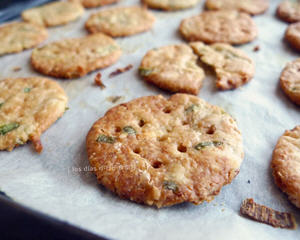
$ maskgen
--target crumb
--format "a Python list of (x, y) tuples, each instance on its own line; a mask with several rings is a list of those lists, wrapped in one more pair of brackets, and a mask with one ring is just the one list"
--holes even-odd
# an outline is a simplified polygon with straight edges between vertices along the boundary
[(119, 68), (113, 72), (111, 73), (110, 73), (109, 77), (113, 77), (120, 74), (125, 72), (128, 71), (134, 67), (132, 66), (134, 65), (130, 64), (124, 68)]
[(258, 52), (260, 50), (260, 46), (258, 45), (254, 47), (253, 50), (254, 52)]
[(17, 66), (12, 69), (14, 72), (19, 72), (21, 69), (21, 67), (17, 67)]
[(246, 182), (249, 184), (252, 182), (249, 180)]
[(125, 97), (119, 96), (112, 96), (105, 98), (108, 99), (106, 100), (112, 103), (116, 103), (120, 101), (120, 100), (124, 98)]
[(284, 212), (280, 212), (265, 206), (255, 203), (253, 199), (247, 199), (243, 201), (243, 202), (240, 209), (241, 214), (246, 216), (256, 221), (270, 225), (276, 228), (280, 227), (281, 228), (294, 229), (298, 228), (296, 223), (293, 215), (289, 213)]
[(33, 136), (31, 139), (32, 142), (35, 150), (37, 153), (41, 153), (43, 149), (43, 147), (39, 137), (37, 137)]
[(94, 80), (95, 84), (95, 85), (100, 86), (101, 89), (107, 88), (106, 87), (103, 83), (101, 79), (102, 76), (101, 73), (98, 73), (95, 78)]
[(223, 212), (226, 210), (224, 208), (220, 210)]

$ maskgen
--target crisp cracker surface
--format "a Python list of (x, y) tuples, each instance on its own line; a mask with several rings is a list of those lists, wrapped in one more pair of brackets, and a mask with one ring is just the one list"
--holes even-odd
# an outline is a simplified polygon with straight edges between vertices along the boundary
[(277, 9), (277, 16), (284, 21), (291, 23), (300, 21), (300, 2), (297, 0), (283, 0), (279, 5)]
[(49, 27), (66, 24), (77, 19), (82, 16), (84, 12), (84, 8), (80, 4), (72, 2), (64, 1), (55, 1), (41, 6), (26, 10), (22, 12), (22, 17), (25, 21), (33, 23), (37, 25), (46, 26), (44, 27)]
[(147, 81), (156, 85), (161, 88), (174, 92), (188, 93), (197, 95), (202, 85), (203, 80), (205, 75), (203, 69), (197, 65), (197, 57), (189, 46), (185, 44), (178, 45), (172, 45), (166, 46), (151, 50), (146, 54), (141, 63), (140, 68), (140, 73)]
[(236, 10), (244, 12), (252, 15), (256, 15), (264, 13), (269, 7), (269, 0), (206, 0), (206, 8), (212, 10)]
[(204, 201), (211, 201), (220, 191), (223, 186), (230, 183), (238, 173), (244, 154), (241, 134), (234, 119), (220, 108), (209, 104), (195, 96), (184, 94), (176, 94), (167, 99), (161, 96), (152, 96), (139, 98), (127, 103), (119, 105), (111, 109), (93, 125), (88, 134), (86, 143), (89, 160), (100, 183), (123, 198), (129, 199), (136, 202), (161, 207), (168, 206), (184, 202), (191, 202), (198, 205)]
[(219, 11), (206, 11), (197, 16), (191, 17), (183, 20), (180, 25), (180, 31), (182, 35), (186, 40), (191, 41), (202, 41), (206, 43), (219, 43), (240, 44), (244, 44), (252, 41), (256, 38), (257, 34), (257, 28), (255, 24), (250, 15), (236, 11), (232, 10), (221, 10)]
[(201, 42), (194, 42), (189, 45), (194, 49), (196, 54), (200, 57), (201, 61), (208, 65), (214, 67), (217, 77), (216, 85), (218, 89), (223, 90), (230, 90), (235, 89), (249, 82), (253, 78), (255, 71), (255, 66), (254, 61), (245, 54), (242, 50), (235, 48), (228, 44), (218, 43), (210, 45), (206, 45)]
[(73, 39), (68, 39), (48, 44), (40, 48), (33, 49), (31, 60), (32, 66), (38, 71), (46, 75), (64, 78), (74, 78), (81, 77), (92, 71), (110, 66), (118, 60), (122, 53), (120, 48), (112, 38), (100, 33), (94, 34), (85, 37)]
[(299, 105), (300, 105), (300, 70), (299, 72), (300, 66), (300, 59), (297, 59), (292, 62), (288, 63), (287, 65), (282, 72), (280, 79), (280, 85), (282, 89), (289, 98), (290, 100)]
[(20, 22), (15, 22), (7, 24), (0, 26), (0, 55), (12, 53), (16, 53), (36, 46), (42, 42), (46, 39), (48, 35), (47, 30), (41, 27), (34, 25), (30, 23)]
[[(65, 111), (67, 104), (67, 97), (63, 89), (54, 81), (44, 78), (11, 78), (0, 81), (0, 150), (7, 150), (11, 151), (16, 146), (25, 144), (27, 141), (31, 140), (38, 141), (41, 134), (53, 124), (58, 118), (62, 116)], [(11, 125), (10, 131), (7, 131)]]
[(273, 174), (275, 182), (280, 189), (288, 195), (290, 201), (294, 204), (300, 209), (300, 126), (296, 126), (293, 130), (287, 130), (280, 138), (277, 144), (273, 153), (273, 157), (271, 166), (273, 170)]
[(289, 25), (285, 33), (285, 39), (289, 42), (292, 47), (300, 51), (300, 23), (294, 23)]
[(122, 37), (136, 34), (147, 31), (152, 28), (155, 21), (154, 15), (145, 8), (137, 6), (132, 6), (130, 7), (116, 7), (105, 10), (100, 11), (92, 15), (86, 22), (85, 26), (88, 31), (92, 33), (102, 32), (113, 37)]
[(199, 1), (200, 0), (183, 0), (185, 1), (179, 0), (142, 0), (142, 2), (151, 8), (160, 9), (168, 11), (171, 11), (183, 9), (194, 7)]

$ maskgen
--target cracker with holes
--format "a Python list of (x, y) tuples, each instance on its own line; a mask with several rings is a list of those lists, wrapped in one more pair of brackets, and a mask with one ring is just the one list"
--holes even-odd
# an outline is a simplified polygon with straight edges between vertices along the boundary
[(78, 3), (63, 1), (55, 1), (41, 6), (26, 10), (22, 12), (22, 17), (24, 21), (30, 22), (34, 24), (43, 26), (47, 27), (51, 27), (66, 24), (77, 19), (82, 16), (84, 12), (84, 8)]
[(300, 59), (297, 59), (292, 62), (288, 63), (287, 65), (282, 72), (280, 79), (280, 85), (285, 94), (289, 97), (289, 99), (298, 105), (300, 105)]
[(257, 34), (257, 28), (255, 24), (250, 15), (233, 10), (222, 10), (218, 11), (206, 11), (197, 16), (191, 17), (183, 20), (180, 25), (180, 32), (185, 39), (189, 41), (202, 41), (206, 43), (217, 43), (219, 42), (232, 44), (236, 45), (240, 44), (244, 44), (252, 41), (256, 38)]
[(36, 46), (42, 42), (46, 39), (48, 35), (47, 31), (43, 28), (30, 23), (18, 22), (14, 22), (0, 26), (0, 56), (5, 54), (21, 52), (22, 51)]
[(59, 118), (64, 114), (67, 104), (67, 97), (63, 89), (54, 81), (44, 78), (11, 78), (0, 81), (0, 150), (12, 150), (17, 146), (25, 144), (28, 141), (32, 141), (37, 152), (42, 152), (42, 145), (40, 141), (41, 134), (46, 130)]
[(189, 46), (185, 44), (178, 45), (171, 45), (158, 48), (150, 50), (144, 57), (141, 63), (139, 70), (140, 75), (147, 81), (156, 85), (161, 88), (174, 92), (187, 93), (197, 95), (202, 85), (202, 82), (205, 76), (202, 68), (197, 65), (197, 57)]
[(87, 21), (85, 25), (86, 29), (91, 33), (96, 33), (101, 32), (113, 37), (123, 37), (140, 33), (147, 31), (151, 29), (155, 21), (154, 15), (145, 8), (137, 6), (132, 6), (130, 7), (119, 7), (103, 10), (92, 15)]
[(189, 8), (193, 7), (200, 1), (198, 0), (184, 0), (186, 1), (178, 0), (171, 0), (173, 1), (167, 0), (142, 0), (142, 2), (151, 8), (164, 10), (169, 11), (174, 11)]
[(119, 0), (68, 0), (72, 2), (77, 2), (78, 4), (78, 2), (84, 6), (86, 8), (91, 8), (103, 6), (119, 2)]
[(290, 24), (285, 33), (285, 38), (290, 45), (297, 50), (300, 51), (300, 23), (292, 23), (294, 24)]
[(284, 21), (290, 23), (296, 22), (300, 21), (300, 1), (298, 0), (283, 0), (279, 5), (277, 9), (277, 16)]
[(42, 47), (33, 50), (31, 58), (31, 62), (34, 69), (46, 75), (63, 78), (76, 78), (81, 77), (92, 71), (110, 66), (116, 62), (120, 58), (122, 51), (116, 42), (111, 38), (103, 34), (99, 33), (76, 39), (68, 39), (48, 44)]
[(256, 15), (264, 13), (269, 7), (269, 0), (206, 0), (206, 8), (212, 10), (236, 10), (247, 13), (251, 15)]
[(228, 90), (235, 89), (249, 82), (253, 78), (255, 71), (255, 66), (254, 61), (245, 54), (242, 50), (235, 48), (228, 44), (218, 43), (210, 45), (206, 45), (201, 42), (194, 42), (189, 45), (194, 49), (196, 54), (200, 57), (201, 61), (208, 65), (213, 67), (216, 73), (217, 77), (216, 85), (218, 89), (223, 90)]
[(176, 94), (167, 99), (161, 96), (151, 96), (139, 98), (127, 103), (119, 105), (111, 109), (93, 125), (87, 136), (86, 143), (89, 161), (97, 176), (98, 181), (107, 188), (123, 198), (149, 205), (153, 205), (159, 208), (185, 202), (199, 204), (205, 201), (211, 201), (220, 191), (223, 186), (230, 183), (238, 173), (244, 154), (241, 134), (234, 119), (220, 108), (209, 104), (195, 96), (184, 94)]
[(300, 209), (300, 126), (298, 126), (293, 129), (285, 131), (285, 133), (280, 137), (278, 142), (273, 153), (273, 157), (271, 166), (273, 170), (273, 174), (275, 182), (280, 189), (288, 195), (290, 201), (294, 204)]

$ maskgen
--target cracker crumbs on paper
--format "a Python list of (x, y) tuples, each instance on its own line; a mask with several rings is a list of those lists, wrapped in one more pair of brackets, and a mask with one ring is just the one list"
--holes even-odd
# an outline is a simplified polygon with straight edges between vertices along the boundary
[(106, 100), (114, 104), (122, 100), (123, 99), (125, 98), (122, 96), (109, 96), (111, 97), (107, 97)]
[(292, 214), (284, 212), (280, 212), (265, 206), (255, 203), (253, 199), (247, 199), (243, 201), (243, 202), (240, 209), (241, 214), (250, 218), (256, 221), (270, 225), (276, 228), (296, 229), (297, 225), (294, 217)]
[(255, 52), (261, 51), (260, 50), (260, 46), (258, 45), (254, 47), (253, 50)]
[(123, 68), (119, 68), (113, 72), (111, 73), (110, 73), (109, 77), (113, 77), (120, 74), (130, 70), (134, 67), (132, 66), (134, 65), (130, 64), (129, 65)]
[(19, 72), (21, 69), (22, 68), (17, 66), (13, 68), (12, 71), (17, 72)]
[(95, 78), (94, 81), (95, 85), (100, 86), (101, 89), (105, 89), (106, 87), (103, 83), (101, 77), (102, 77), (101, 73), (98, 73)]

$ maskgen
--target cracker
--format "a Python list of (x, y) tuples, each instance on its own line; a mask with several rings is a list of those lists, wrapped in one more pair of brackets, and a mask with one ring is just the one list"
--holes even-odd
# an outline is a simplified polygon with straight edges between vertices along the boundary
[(292, 47), (300, 51), (300, 23), (292, 23), (294, 24), (290, 24), (285, 33), (285, 38), (289, 43)]
[(220, 108), (209, 104), (195, 96), (184, 94), (176, 94), (167, 99), (161, 96), (152, 96), (139, 98), (127, 103), (119, 105), (111, 109), (93, 125), (87, 136), (87, 150), (90, 163), (100, 183), (123, 198), (129, 199), (136, 202), (159, 207), (169, 206), (184, 202), (191, 202), (195, 204), (213, 200), (214, 196), (218, 195), (223, 186), (230, 183), (238, 173), (244, 155), (241, 135), (236, 123), (231, 116), (227, 114)]
[(185, 44), (180, 44), (178, 45), (171, 45), (158, 48), (150, 50), (144, 57), (141, 63), (139, 70), (140, 75), (147, 81), (156, 85), (161, 88), (174, 92), (188, 93), (196, 95), (198, 94), (205, 76), (203, 69), (197, 65), (197, 57), (189, 46)]
[(189, 45), (194, 49), (196, 54), (200, 56), (201, 61), (208, 65), (213, 67), (216, 73), (217, 77), (216, 85), (218, 89), (223, 90), (230, 90), (235, 89), (249, 82), (253, 78), (255, 71), (255, 65), (253, 60), (246, 55), (243, 51), (233, 47), (231, 45), (220, 43), (210, 45), (206, 45), (201, 42), (194, 42)]
[(180, 25), (180, 32), (185, 39), (189, 41), (202, 41), (206, 43), (217, 43), (219, 42), (233, 44), (244, 44), (252, 41), (256, 38), (257, 34), (257, 28), (255, 24), (250, 15), (236, 11), (232, 10), (221, 10), (219, 11), (206, 11), (197, 16), (191, 17), (183, 20)]
[(133, 6), (129, 7), (118, 7), (100, 11), (92, 15), (87, 21), (85, 25), (86, 29), (91, 33), (96, 33), (100, 32), (104, 33), (113, 37), (123, 37), (140, 33), (147, 31), (152, 28), (155, 21), (154, 15), (144, 8), (137, 6)]
[(38, 153), (43, 149), (40, 142), (40, 135), (51, 126), (58, 118), (62, 116), (65, 111), (67, 104), (67, 97), (63, 89), (54, 81), (44, 78), (11, 78), (0, 81), (0, 150), (12, 150), (17, 146), (25, 144), (28, 141), (32, 141)]
[(40, 48), (33, 49), (31, 60), (32, 65), (37, 71), (50, 76), (65, 78), (74, 78), (81, 77), (92, 71), (110, 66), (120, 58), (122, 52), (120, 48), (113, 39), (103, 34), (100, 33), (80, 38), (63, 40), (46, 45)]
[(247, 13), (251, 15), (256, 15), (264, 13), (269, 7), (269, 0), (206, 0), (206, 8), (212, 10), (236, 10), (241, 11)]
[(21, 52), (22, 51), (34, 47), (38, 45), (46, 39), (48, 35), (47, 30), (41, 27), (34, 25), (30, 23), (18, 22), (14, 22), (0, 26), (0, 56), (5, 54)]
[(86, 8), (92, 8), (99, 7), (115, 3), (119, 2), (119, 0), (70, 0), (68, 1), (74, 2), (78, 2), (84, 6)]
[(300, 1), (296, 0), (283, 0), (279, 5), (277, 9), (277, 16), (284, 21), (291, 23), (300, 21)]
[(282, 89), (289, 98), (292, 101), (298, 105), (300, 105), (300, 70), (299, 72), (300, 66), (300, 59), (297, 59), (292, 62), (288, 63), (287, 65), (282, 72), (280, 79), (280, 85)]
[(274, 150), (273, 155), (271, 166), (273, 171), (273, 175), (275, 180), (276, 185), (284, 192), (288, 195), (290, 201), (294, 204), (300, 209), (300, 126), (296, 126), (293, 130), (288, 130), (280, 137), (278, 142)]
[(179, 0), (171, 0), (173, 1), (167, 0), (142, 0), (142, 2), (148, 6), (148, 7), (156, 9), (160, 9), (168, 11), (174, 11), (183, 9), (190, 8), (194, 7), (199, 1), (200, 0), (183, 0), (185, 1)]
[(47, 27), (62, 25), (66, 24), (77, 19), (82, 16), (84, 12), (84, 8), (80, 4), (72, 2), (62, 1), (55, 1), (42, 6), (29, 9), (22, 12), (22, 17), (24, 21), (30, 22), (39, 25)]

